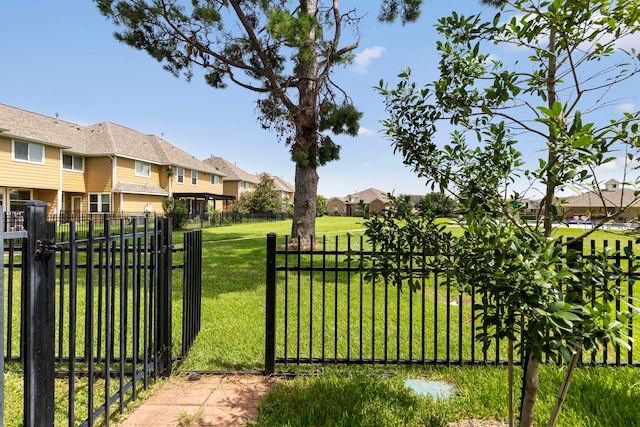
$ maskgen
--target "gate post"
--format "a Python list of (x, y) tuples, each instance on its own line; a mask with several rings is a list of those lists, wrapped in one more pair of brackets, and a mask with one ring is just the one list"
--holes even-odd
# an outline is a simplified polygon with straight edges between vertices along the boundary
[(54, 425), (54, 369), (55, 331), (54, 290), (55, 284), (55, 251), (54, 246), (55, 224), (46, 221), (46, 204), (41, 201), (26, 201), (24, 225), (28, 235), (23, 245), (23, 274), (26, 278), (24, 290), (23, 315), (24, 327), (23, 350), (24, 364), (24, 426), (29, 427), (40, 426), (47, 427)]
[[(158, 333), (158, 339), (156, 343), (156, 353), (159, 357), (158, 373), (163, 377), (170, 377), (172, 368), (172, 262), (173, 247), (172, 242), (172, 223), (170, 218), (164, 218), (161, 223), (162, 225), (160, 232), (160, 243), (159, 248), (160, 252), (158, 270), (158, 303), (157, 307), (158, 319), (157, 329)], [(160, 222), (158, 220), (156, 227)]]
[[(4, 243), (5, 221), (5, 217), (2, 206), (0, 204), (0, 285), (0, 311), (2, 314), (0, 317), (0, 338), (3, 344), (0, 348), (0, 366), (4, 368), (5, 364), (4, 351), (4, 344), (5, 340), (4, 331), (5, 326), (4, 321), (5, 306), (4, 295), (5, 284), (4, 277)], [(0, 378), (0, 408), (4, 408), (4, 374)], [(0, 413), (0, 425), (4, 425), (4, 409)]]
[(269, 233), (267, 236), (267, 254), (266, 277), (266, 321), (265, 328), (266, 332), (265, 337), (265, 375), (273, 374), (275, 370), (275, 338), (276, 296), (276, 249), (277, 233)]

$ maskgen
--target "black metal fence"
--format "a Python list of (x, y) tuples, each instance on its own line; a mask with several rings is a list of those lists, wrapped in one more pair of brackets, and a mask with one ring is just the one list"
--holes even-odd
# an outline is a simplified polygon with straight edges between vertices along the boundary
[[(374, 254), (361, 237), (330, 241), (323, 240), (311, 245), (315, 250), (300, 248), (290, 249), (287, 236), (280, 240), (276, 234), (267, 235), (267, 267), (265, 373), (274, 373), (276, 365), (323, 364), (361, 364), (502, 365), (508, 363), (507, 342), (495, 340), (486, 348), (477, 342), (477, 314), (473, 308), (478, 295), (462, 295), (449, 281), (446, 275), (432, 270), (426, 272), (415, 266), (428, 264), (423, 261), (409, 268), (415, 269), (419, 289), (414, 292), (407, 285), (401, 288), (388, 283), (368, 281), (361, 260)], [(615, 344), (603, 349), (582, 353), (582, 363), (640, 366), (638, 349), (625, 350)], [(618, 251), (613, 262), (631, 269), (630, 260)], [(614, 285), (633, 296), (632, 281)], [(596, 244), (590, 241), (585, 248), (593, 253)], [(620, 241), (610, 245), (620, 249)], [(634, 331), (631, 327), (629, 333), (633, 339)], [(424, 253), (415, 257), (427, 257)]]
[(272, 213), (250, 213), (228, 212), (217, 212), (215, 213), (206, 213), (189, 218), (186, 225), (188, 227), (192, 227), (207, 228), (221, 226), (243, 224), (264, 222), (277, 221), (281, 221), (291, 218), (286, 212)]
[[(112, 413), (123, 412), (127, 403), (137, 398), (138, 392), (160, 376), (168, 376), (172, 369), (174, 345), (172, 314), (174, 285), (173, 272), (177, 269), (182, 272), (183, 319), (180, 357), (188, 351), (199, 330), (200, 308), (198, 299), (200, 283), (201, 231), (185, 233), (185, 244), (178, 250), (183, 253), (183, 260), (176, 262), (170, 220), (158, 218), (133, 218), (130, 225), (123, 216), (113, 223), (108, 217), (99, 222), (89, 221), (85, 232), (79, 234), (75, 221), (68, 222), (66, 241), (55, 240), (62, 234), (56, 230), (56, 223), (47, 221), (43, 202), (27, 202), (24, 216), (24, 231), (0, 234), (5, 277), (0, 277), (7, 303), (2, 305), (7, 321), (2, 327), (5, 349), (3, 353), (5, 371), (21, 372), (24, 377), (24, 408), (5, 408), (3, 425), (20, 422), (26, 426), (50, 426), (66, 418), (68, 426), (107, 424)], [(67, 404), (63, 411), (53, 399), (66, 388)]]

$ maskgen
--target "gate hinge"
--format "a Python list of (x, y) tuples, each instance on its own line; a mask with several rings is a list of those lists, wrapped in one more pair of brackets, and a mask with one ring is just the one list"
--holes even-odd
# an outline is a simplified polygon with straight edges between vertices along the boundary
[(57, 251), (55, 250), (62, 246), (55, 243), (55, 239), (50, 239), (46, 240), (36, 240), (36, 248), (35, 253), (36, 259), (42, 259), (43, 255), (44, 256), (48, 257), (53, 254)]

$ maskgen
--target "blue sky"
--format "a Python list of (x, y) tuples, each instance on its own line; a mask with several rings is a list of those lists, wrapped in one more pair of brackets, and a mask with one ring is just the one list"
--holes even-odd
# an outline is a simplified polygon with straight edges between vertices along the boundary
[[(214, 155), (225, 158), (250, 173), (270, 172), (294, 183), (294, 165), (290, 160), (287, 147), (272, 133), (262, 130), (255, 115), (255, 94), (232, 85), (222, 90), (212, 89), (196, 77), (190, 83), (171, 75), (146, 54), (117, 42), (112, 35), (116, 28), (99, 13), (94, 3), (88, 0), (4, 0), (0, 6), (2, 57), (0, 72), (0, 103), (49, 116), (59, 115), (61, 119), (85, 125), (109, 121), (149, 134), (161, 135), (169, 142), (202, 159)], [(342, 146), (341, 159), (318, 169), (320, 177), (318, 193), (326, 197), (341, 196), (371, 187), (397, 194), (424, 194), (430, 191), (393, 153), (389, 141), (382, 135), (380, 121), (385, 117), (382, 99), (373, 89), (381, 79), (395, 83), (398, 72), (410, 66), (416, 81), (425, 83), (436, 77), (438, 59), (435, 48), (436, 34), (432, 24), (452, 10), (470, 13), (482, 11), (492, 17), (496, 12), (472, 0), (426, 0), (422, 18), (418, 23), (405, 26), (376, 23), (378, 1), (343, 0), (340, 7), (344, 11), (353, 7), (368, 13), (361, 22), (360, 42), (355, 63), (335, 73), (334, 80), (349, 93), (357, 108), (364, 113), (360, 135), (356, 138), (339, 137), (335, 140)], [(356, 40), (350, 30), (343, 33), (343, 44)]]

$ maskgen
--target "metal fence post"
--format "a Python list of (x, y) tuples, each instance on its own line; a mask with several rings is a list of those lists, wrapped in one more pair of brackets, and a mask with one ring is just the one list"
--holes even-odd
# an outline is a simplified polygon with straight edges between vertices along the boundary
[[(0, 205), (0, 285), (0, 313), (3, 313), (0, 317), (0, 338), (3, 344), (0, 348), (0, 366), (4, 368), (5, 364), (4, 351), (4, 344), (5, 340), (4, 331), (5, 326), (4, 321), (5, 306), (4, 295), (5, 284), (4, 277), (4, 243), (5, 221), (5, 217), (2, 205)], [(4, 374), (0, 378), (0, 408), (4, 408)], [(0, 410), (0, 425), (4, 425), (4, 410)]]
[(170, 377), (172, 368), (172, 308), (171, 304), (172, 298), (172, 255), (173, 251), (172, 238), (172, 223), (170, 218), (163, 218), (160, 233), (160, 247), (161, 251), (159, 259), (158, 286), (158, 322), (157, 326), (158, 332), (158, 340), (156, 344), (156, 351), (159, 356), (158, 374), (164, 377)]
[(275, 345), (276, 289), (276, 249), (277, 233), (269, 233), (267, 236), (267, 250), (266, 281), (266, 313), (265, 356), (265, 375), (273, 374), (275, 370)]
[(54, 246), (55, 224), (46, 221), (46, 204), (41, 201), (26, 201), (25, 206), (25, 225), (27, 236), (24, 246), (23, 261), (23, 273), (26, 277), (24, 293), (24, 351), (24, 425), (28, 427), (39, 426), (48, 427), (54, 425), (54, 381), (55, 367), (54, 363), (55, 335), (54, 289), (55, 283), (55, 251)]

